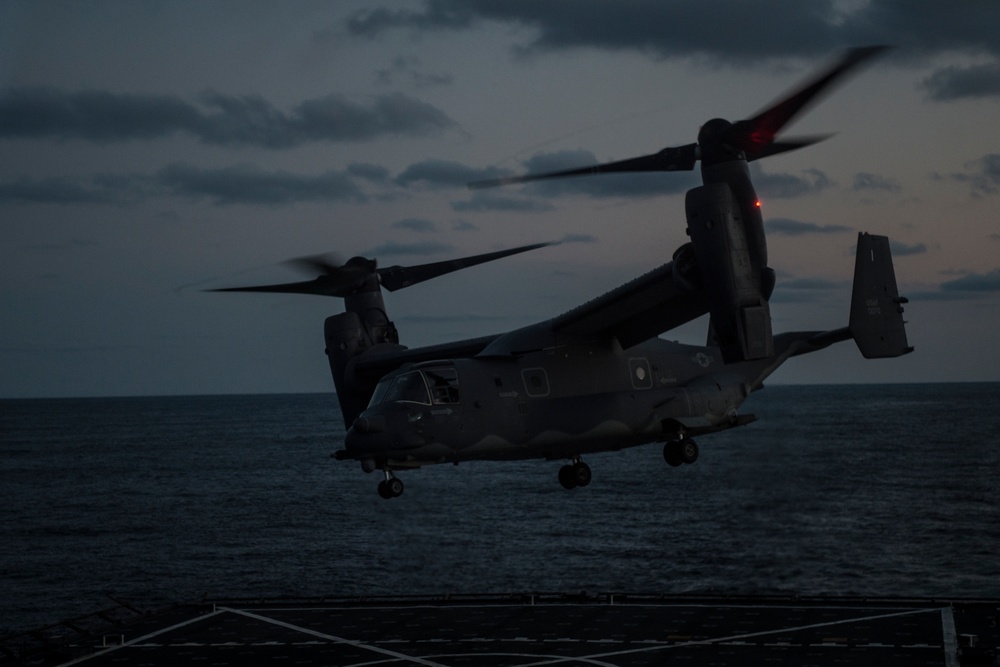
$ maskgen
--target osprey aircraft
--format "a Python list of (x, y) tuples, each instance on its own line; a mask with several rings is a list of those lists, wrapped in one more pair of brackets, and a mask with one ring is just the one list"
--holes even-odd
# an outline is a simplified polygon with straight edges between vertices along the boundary
[[(214, 290), (313, 294), (344, 298), (345, 311), (325, 320), (326, 351), (347, 431), (343, 448), (334, 453), (337, 460), (358, 462), (365, 472), (382, 471), (378, 492), (385, 499), (401, 496), (405, 486), (395, 473), (433, 464), (531, 459), (564, 460), (557, 479), (566, 490), (590, 484), (592, 471), (582, 458), (589, 454), (660, 442), (667, 465), (694, 464), (700, 451), (693, 438), (751, 423), (756, 417), (738, 412), (741, 405), (787, 359), (853, 339), (865, 358), (896, 357), (912, 351), (907, 339), (887, 237), (862, 233), (858, 237), (849, 325), (831, 330), (772, 333), (769, 299), (775, 286), (775, 273), (769, 265), (760, 204), (749, 175), (748, 162), (812, 144), (823, 137), (777, 139), (778, 132), (824, 90), (882, 50), (879, 46), (847, 51), (832, 65), (753, 117), (735, 122), (712, 118), (701, 127), (696, 142), (633, 158), (584, 168), (471, 183), (473, 189), (548, 179), (608, 173), (692, 170), (699, 161), (703, 184), (686, 192), (687, 242), (677, 249), (669, 262), (585, 304), (547, 320), (504, 333), (414, 349), (404, 347), (386, 311), (382, 288), (392, 291), (460, 269), (549, 245), (542, 243), (450, 261), (415, 266), (378, 268), (375, 260), (355, 257), (340, 266), (321, 256), (295, 260), (320, 276), (304, 282)], [(708, 313), (708, 340), (703, 347), (666, 341), (657, 336)]]

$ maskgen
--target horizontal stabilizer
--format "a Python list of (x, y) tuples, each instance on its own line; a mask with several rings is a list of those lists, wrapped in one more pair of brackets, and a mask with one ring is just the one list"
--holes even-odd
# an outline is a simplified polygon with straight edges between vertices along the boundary
[(849, 330), (864, 358), (896, 357), (914, 351), (907, 343), (902, 305), (908, 301), (899, 296), (887, 237), (859, 233), (855, 269)]

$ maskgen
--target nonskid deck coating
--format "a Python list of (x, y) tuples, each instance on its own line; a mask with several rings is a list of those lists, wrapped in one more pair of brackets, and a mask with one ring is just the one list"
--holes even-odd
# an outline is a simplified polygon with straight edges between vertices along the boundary
[(27, 655), (6, 664), (71, 665), (177, 665), (196, 661), (214, 665), (432, 665), (436, 667), (560, 665), (614, 665), (711, 664), (715, 665), (786, 664), (840, 665), (844, 664), (923, 665), (995, 664), (999, 601), (879, 600), (840, 598), (732, 598), (618, 595), (580, 596), (527, 594), (506, 597), (462, 596), (448, 598), (225, 600), (180, 606), (162, 614), (143, 617), (114, 632), (70, 641), (57, 649)]

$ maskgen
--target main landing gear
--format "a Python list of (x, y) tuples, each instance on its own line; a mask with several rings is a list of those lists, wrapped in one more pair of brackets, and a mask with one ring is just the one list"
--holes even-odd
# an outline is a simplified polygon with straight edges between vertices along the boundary
[(394, 476), (391, 471), (385, 469), (385, 479), (378, 484), (378, 493), (382, 498), (387, 500), (398, 497), (404, 492), (404, 485), (402, 481)]
[(673, 440), (669, 441), (664, 445), (663, 454), (665, 460), (670, 466), (675, 467), (685, 464), (690, 464), (696, 461), (699, 453), (697, 444), (691, 438), (685, 437), (679, 440)]
[(559, 472), (559, 482), (567, 490), (588, 485), (592, 478), (592, 473), (590, 467), (577, 457), (573, 459), (573, 463), (562, 466)]

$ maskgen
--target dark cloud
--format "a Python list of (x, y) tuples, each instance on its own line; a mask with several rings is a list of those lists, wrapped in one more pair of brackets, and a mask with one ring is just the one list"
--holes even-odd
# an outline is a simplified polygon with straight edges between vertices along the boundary
[(189, 164), (179, 163), (166, 166), (152, 175), (131, 174), (127, 175), (103, 174), (88, 178), (58, 178), (34, 179), (23, 177), (8, 183), (0, 183), (0, 203), (33, 204), (84, 204), (89, 203), (126, 205), (161, 196), (176, 196), (195, 200), (208, 199), (217, 205), (242, 204), (278, 205), (306, 201), (365, 202), (368, 197), (349, 174), (331, 171), (315, 176), (282, 171), (265, 171), (253, 165), (242, 165), (213, 169), (201, 168)]
[(395, 229), (402, 229), (422, 233), (427, 233), (436, 231), (436, 227), (435, 223), (429, 220), (417, 218), (408, 218), (392, 223), (391, 227)]
[(906, 256), (926, 254), (928, 250), (926, 245), (922, 243), (914, 244), (905, 244), (891, 239), (889, 240), (891, 253), (895, 256)]
[(1000, 269), (996, 269), (986, 274), (970, 273), (960, 278), (942, 283), (940, 287), (943, 292), (972, 292), (976, 293), (993, 292), (1000, 292)]
[(819, 278), (798, 278), (784, 281), (778, 285), (779, 288), (789, 290), (801, 290), (805, 291), (828, 290), (841, 289), (849, 286), (848, 283), (841, 281), (835, 281)]
[(252, 165), (241, 165), (217, 169), (205, 169), (186, 164), (174, 164), (159, 170), (155, 176), (156, 183), (169, 194), (194, 199), (208, 198), (218, 205), (245, 203), (275, 205), (306, 201), (334, 201), (365, 202), (367, 198), (350, 177), (342, 173), (331, 171), (315, 176), (298, 174), (284, 171), (266, 172)]
[(205, 144), (225, 146), (255, 146), (273, 149), (288, 148), (315, 141), (368, 141), (384, 136), (403, 135), (420, 136), (455, 127), (454, 121), (436, 107), (399, 93), (373, 97), (367, 105), (355, 103), (338, 94), (302, 102), (288, 115), (258, 96), (232, 96), (212, 91), (202, 92), (196, 105), (174, 96), (122, 94), (100, 91), (65, 92), (52, 87), (5, 88), (0, 94), (0, 137), (70, 140), (75, 139), (104, 143), (163, 138), (178, 133), (190, 134)]
[(809, 195), (817, 194), (835, 185), (822, 170), (815, 169), (809, 169), (802, 171), (800, 176), (789, 174), (773, 174), (765, 173), (757, 162), (751, 163), (750, 167), (756, 191), (765, 199), (789, 199)]
[(935, 173), (931, 175), (935, 178), (946, 178), (961, 183), (968, 184), (971, 188), (974, 196), (992, 195), (1000, 191), (1000, 154), (989, 154), (977, 160), (965, 164), (967, 171), (952, 173), (945, 176)]
[(541, 199), (509, 196), (483, 192), (475, 192), (470, 199), (452, 202), (450, 207), (457, 212), (478, 212), (495, 211), (517, 213), (530, 213), (553, 211), (555, 207)]
[(939, 100), (950, 100), (966, 98), (1000, 97), (1000, 62), (993, 63), (963, 67), (954, 66), (940, 69), (924, 80), (923, 85), (932, 99)]
[(859, 172), (855, 176), (852, 186), (852, 190), (857, 191), (866, 191), (873, 190), (889, 192), (899, 192), (902, 188), (897, 180), (866, 172)]
[(134, 184), (124, 188), (115, 186), (110, 178), (95, 177), (84, 181), (62, 177), (35, 179), (27, 177), (21, 177), (9, 183), (0, 183), (0, 203), (33, 204), (53, 204), (62, 205), (95, 203), (100, 204), (119, 204), (129, 202), (129, 193), (137, 190)]
[(845, 45), (887, 43), (928, 52), (955, 50), (1000, 52), (1000, 9), (995, 2), (965, 2), (959, 11), (947, 3), (907, 0), (873, 0), (849, 4), (835, 0), (778, 0), (767, 3), (749, 3), (742, 0), (722, 0), (710, 3), (663, 2), (656, 0), (617, 3), (612, 12), (602, 0), (512, 0), (497, 2), (490, 0), (427, 0), (419, 10), (378, 8), (360, 11), (349, 20), (348, 32), (371, 39), (390, 29), (465, 29), (485, 21), (501, 22), (527, 28), (520, 52), (589, 48), (617, 51), (639, 51), (659, 58), (699, 56), (741, 65), (765, 59), (826, 54)]
[(355, 163), (348, 166), (347, 171), (348, 175), (378, 184), (388, 184), (390, 175), (389, 171), (385, 168), (379, 165)]
[(418, 57), (405, 57), (401, 56), (393, 59), (390, 67), (376, 71), (376, 80), (383, 85), (394, 85), (400, 82), (409, 83), (418, 88), (452, 84), (454, 78), (450, 75), (425, 73), (420, 69), (421, 63)]
[(851, 227), (840, 225), (822, 225), (785, 218), (770, 218), (764, 221), (765, 228), (768, 233), (786, 236), (842, 234), (855, 231)]
[(470, 182), (500, 178), (511, 175), (509, 171), (491, 167), (480, 169), (467, 166), (458, 162), (445, 160), (429, 159), (409, 166), (400, 174), (396, 177), (395, 182), (402, 187), (411, 187), (417, 185), (430, 189), (443, 188), (466, 188)]

